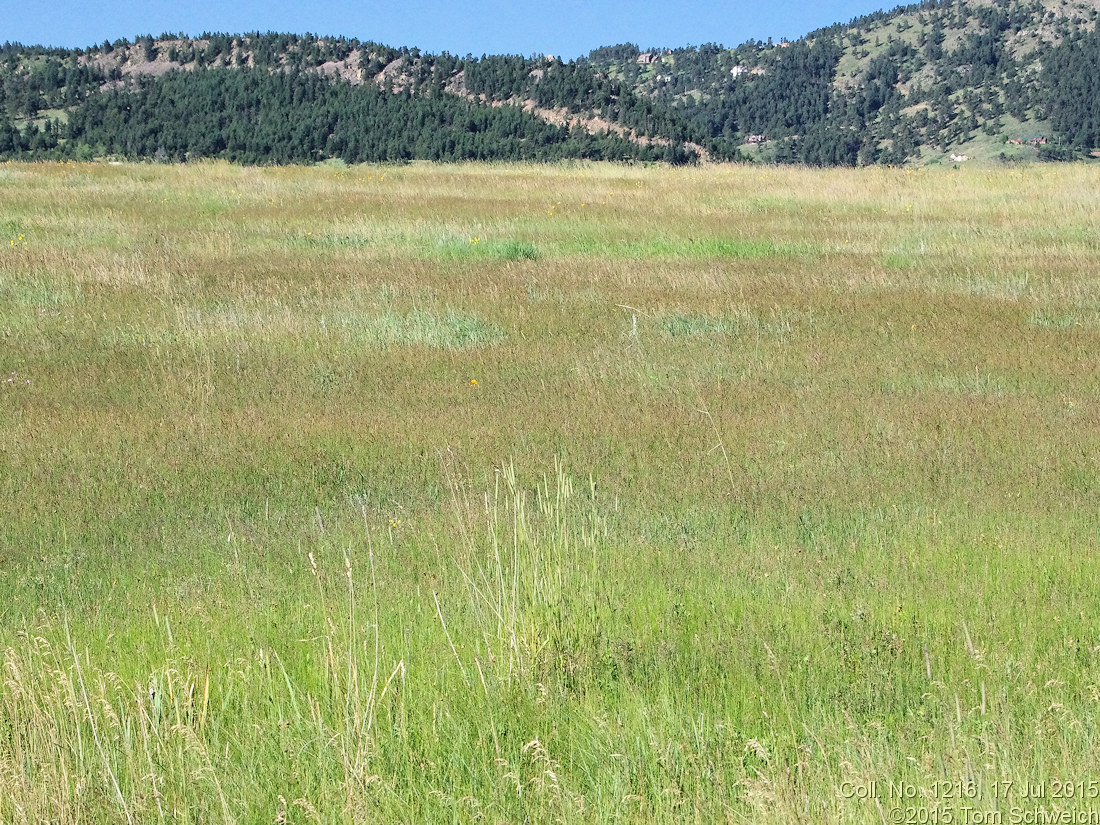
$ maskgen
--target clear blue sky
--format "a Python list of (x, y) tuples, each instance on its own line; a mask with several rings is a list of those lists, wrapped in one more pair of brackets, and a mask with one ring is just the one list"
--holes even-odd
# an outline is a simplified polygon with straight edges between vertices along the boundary
[(625, 2), (620, 0), (544, 0), (536, 3), (495, 0), (474, 3), (466, 0), (338, 0), (332, 3), (321, 0), (157, 0), (0, 0), (0, 41), (77, 48), (142, 34), (268, 31), (338, 35), (435, 52), (448, 51), (454, 54), (554, 54), (570, 60), (600, 46), (632, 41), (641, 47), (673, 47), (714, 42), (733, 47), (749, 39), (797, 38), (814, 29), (878, 10), (875, 0), (825, 0), (813, 4), (786, 0), (729, 0), (722, 2), (703, 0)]

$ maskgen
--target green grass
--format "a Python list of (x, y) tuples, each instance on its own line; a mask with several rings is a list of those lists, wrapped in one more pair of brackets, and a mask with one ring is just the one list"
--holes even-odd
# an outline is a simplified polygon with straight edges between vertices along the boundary
[[(913, 817), (1019, 809), (1094, 810), (1088, 787), (1099, 767), (1100, 626), (1095, 609), (1100, 472), (1098, 171), (1088, 166), (942, 170), (666, 169), (603, 165), (260, 168), (199, 165), (9, 164), (1, 167), (0, 332), (0, 822), (877, 822), (896, 820), (889, 786), (916, 788)], [(1055, 781), (1082, 782), (1086, 800), (1054, 798)], [(947, 798), (951, 783), (974, 783), (974, 799)], [(1045, 784), (1044, 799), (1024, 799), (1024, 784)]]

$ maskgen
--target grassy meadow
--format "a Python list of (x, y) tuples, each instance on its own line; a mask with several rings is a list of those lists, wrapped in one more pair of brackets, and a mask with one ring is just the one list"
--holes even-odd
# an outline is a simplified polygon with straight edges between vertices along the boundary
[(1009, 822), (1017, 811), (1060, 815), (1100, 809), (1100, 545), (1100, 169), (1086, 166), (979, 169), (644, 168), (604, 165), (249, 168), (220, 165), (7, 164), (0, 174), (0, 823), (749, 822)]

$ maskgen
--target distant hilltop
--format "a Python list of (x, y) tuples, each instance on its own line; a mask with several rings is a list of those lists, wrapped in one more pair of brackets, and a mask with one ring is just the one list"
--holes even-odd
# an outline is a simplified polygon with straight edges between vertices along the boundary
[(816, 31), (795, 42), (750, 41), (732, 49), (714, 44), (672, 49), (623, 44), (596, 49), (583, 58), (437, 55), (352, 39), (269, 33), (140, 36), (81, 49), (56, 49), (5, 43), (0, 49), (0, 158), (143, 158), (169, 161), (215, 156), (245, 163), (302, 163), (334, 158), (349, 161), (599, 159), (680, 163), (735, 161), (846, 165), (1064, 160), (1095, 157), (1100, 150), (1100, 32), (1100, 0), (957, 0), (899, 7)]

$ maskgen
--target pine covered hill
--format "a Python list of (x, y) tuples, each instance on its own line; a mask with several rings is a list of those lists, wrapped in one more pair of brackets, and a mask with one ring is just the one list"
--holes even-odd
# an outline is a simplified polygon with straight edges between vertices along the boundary
[(108, 156), (170, 160), (215, 156), (245, 163), (298, 163), (337, 158), (350, 162), (411, 160), (550, 160), (578, 158), (672, 162), (746, 160), (832, 165), (924, 163), (973, 159), (1012, 162), (1035, 158), (1062, 160), (1100, 155), (1100, 0), (930, 0), (815, 31), (798, 41), (641, 50), (632, 43), (598, 49), (573, 62), (549, 57), (435, 55), (351, 39), (272, 34), (139, 37), (76, 51), (5, 44), (0, 48), (0, 157), (85, 158)]

